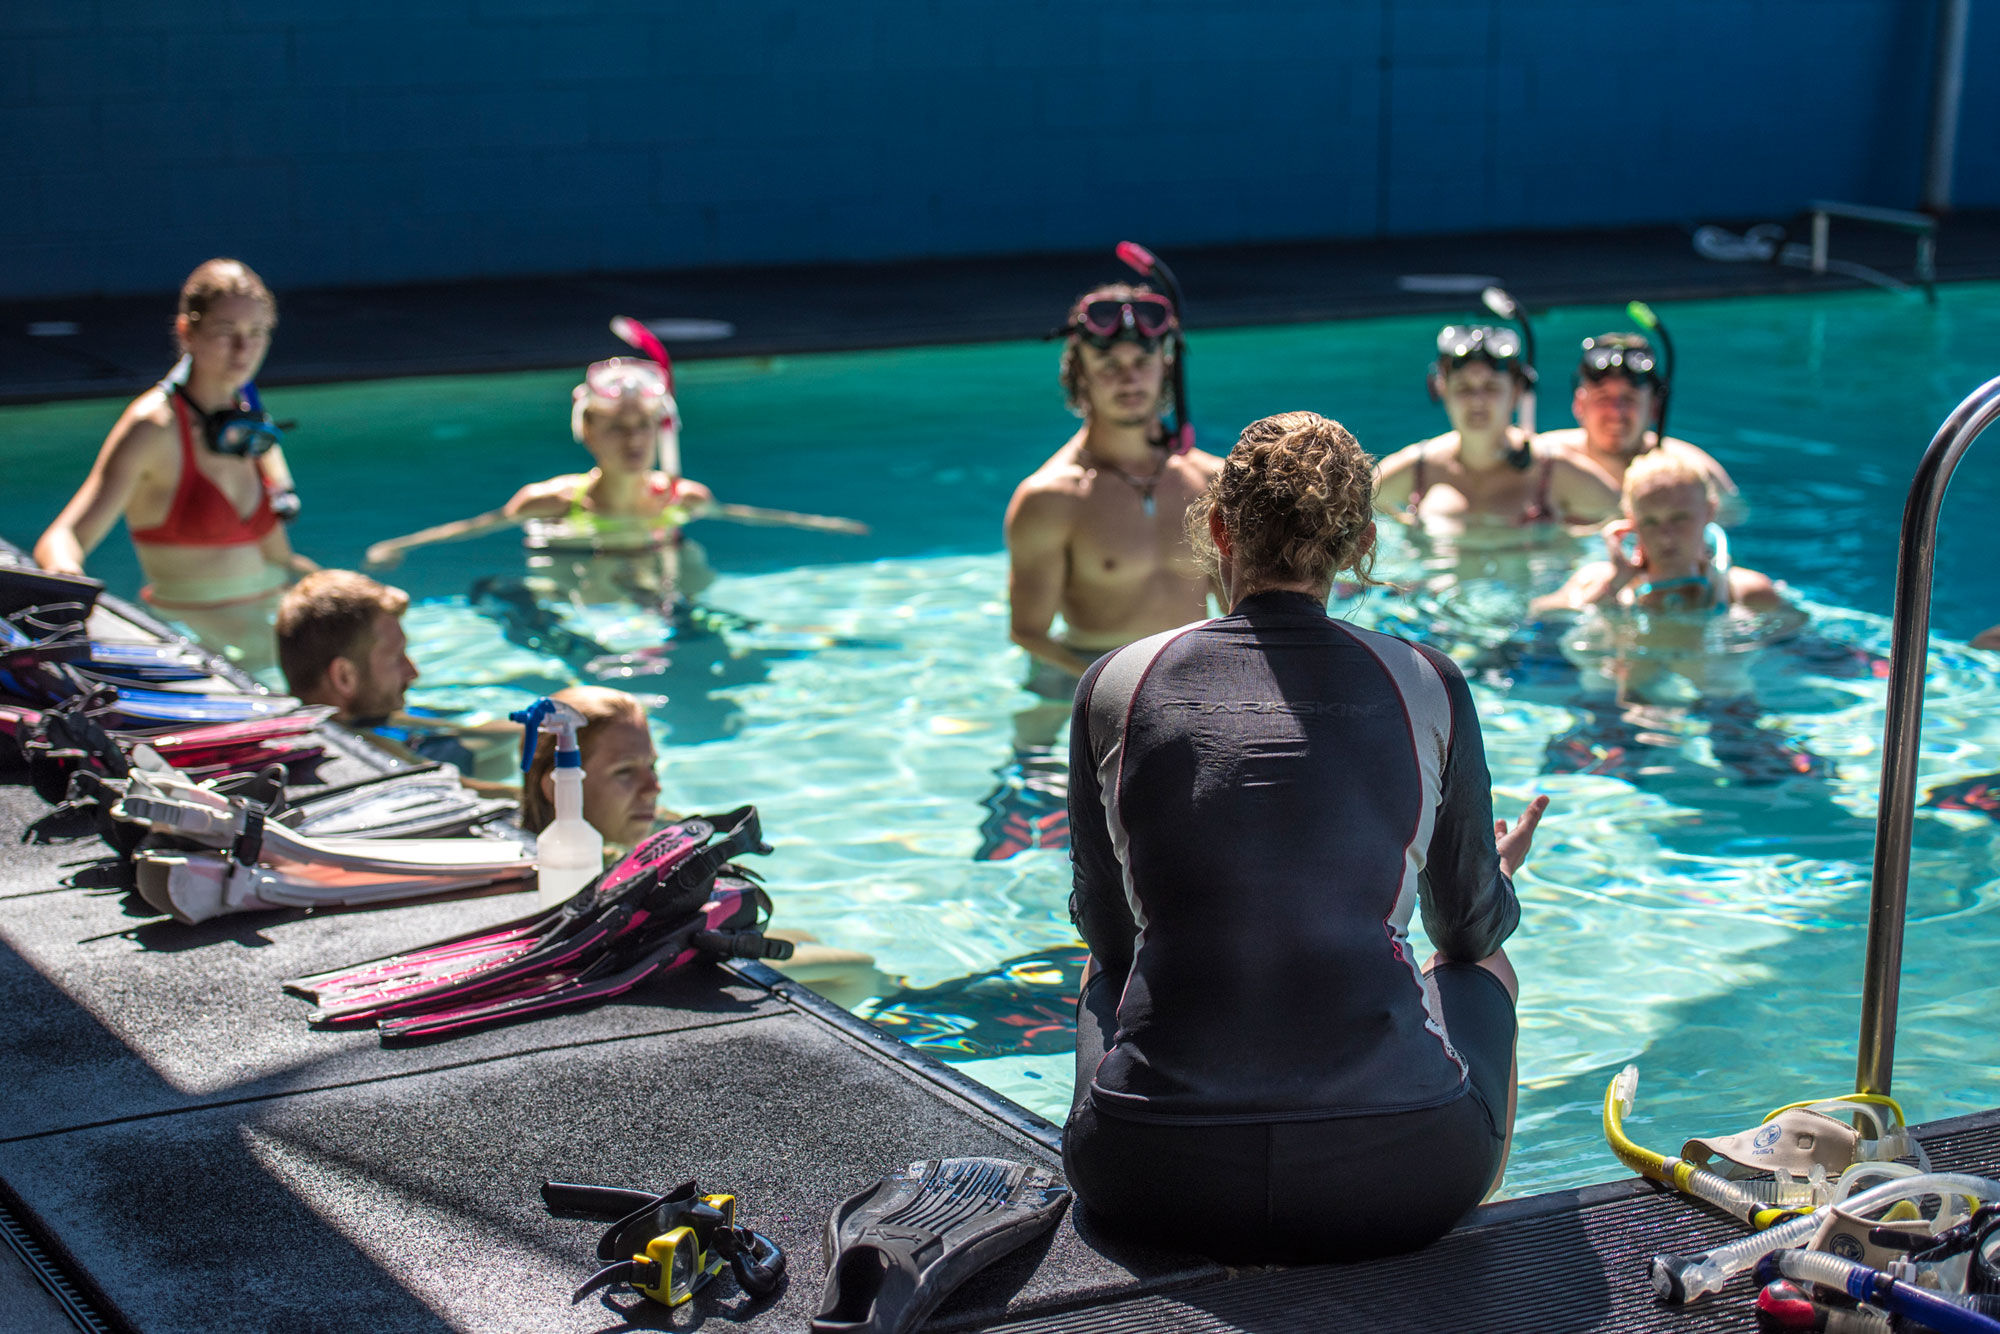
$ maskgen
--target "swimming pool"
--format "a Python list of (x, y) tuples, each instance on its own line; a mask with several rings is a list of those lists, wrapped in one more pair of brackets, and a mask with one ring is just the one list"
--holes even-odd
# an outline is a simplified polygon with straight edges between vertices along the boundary
[[(1752, 518), (1732, 534), (1737, 561), (1783, 577), (1815, 605), (1818, 638), (1757, 663), (1761, 715), (1743, 725), (1664, 717), (1638, 735), (1578, 703), (1562, 667), (1546, 656), (1468, 650), (1502, 813), (1542, 789), (1556, 801), (1522, 881), (1522, 1103), (1508, 1190), (1519, 1193), (1619, 1176), (1596, 1125), (1605, 1080), (1629, 1059), (1645, 1071), (1633, 1134), (1646, 1143), (1745, 1125), (1773, 1104), (1851, 1084), (1883, 693), (1867, 654), (1885, 652), (1896, 527), (1909, 472), (1942, 415), (1994, 368), (1979, 359), (2000, 333), (2000, 286), (1945, 287), (1935, 308), (1881, 293), (1661, 306), (1684, 356), (1673, 429), (1721, 456), (1751, 498)], [(690, 810), (757, 802), (778, 853), (765, 861), (782, 922), (875, 954), (884, 973), (932, 993), (902, 1002), (903, 1031), (1020, 1101), (1059, 1120), (1070, 1091), (1060, 1025), (1047, 1012), (1069, 946), (1067, 861), (1059, 850), (977, 862), (983, 801), (1010, 757), (1022, 658), (1007, 644), (999, 520), (1009, 490), (1073, 428), (1059, 406), (1051, 345), (1027, 343), (690, 363), (680, 373), (687, 468), (727, 500), (849, 514), (875, 526), (871, 539), (704, 525), (696, 531), (722, 575), (705, 601), (748, 619), (631, 688), (658, 695), (666, 802)], [(368, 541), (496, 506), (521, 482), (577, 465), (565, 431), (570, 373), (381, 382), (273, 392), (274, 411), (302, 421), (290, 448), (308, 508), (293, 532), (299, 548), (329, 563), (355, 563)], [(1918, 821), (1896, 1082), (1917, 1118), (1993, 1105), (2000, 1068), (1999, 825), (1977, 815), (1925, 811)], [(1420, 388), (1432, 317), (1197, 333), (1190, 370), (1198, 425), (1211, 445), (1268, 411), (1307, 406), (1344, 420), (1379, 454), (1440, 427)], [(498, 709), (575, 675), (577, 663), (503, 640), (463, 596), (479, 576), (520, 567), (517, 548), (504, 536), (416, 553), (393, 577), (420, 599), (408, 620), (424, 672), (415, 700)], [(0, 531), (29, 542), (74, 485), (115, 409), (101, 400), (0, 411), (0, 439), (16, 483), (0, 501)], [(2000, 768), (2000, 659), (1941, 645), (1930, 686), (1922, 788)], [(2000, 498), (2000, 469), (1976, 456), (1960, 470), (1941, 536), (1935, 631), (1959, 640), (2000, 619), (2000, 597), (1977, 525)], [(1409, 600), (1375, 593), (1351, 609), (1360, 623), (1475, 639), (1505, 635), (1512, 593), (1476, 580)], [(1538, 319), (1544, 347), (1619, 324), (1616, 310), (1576, 308)], [(609, 648), (657, 641), (647, 619), (593, 612), (581, 626)], [(952, 1030), (969, 992), (1006, 1001), (1013, 1022)], [(92, 568), (128, 591), (137, 575), (127, 544), (114, 536)], [(1563, 374), (1551, 355), (1543, 423), (1564, 425)], [(1029, 957), (1037, 959), (970, 989), (948, 984)], [(1623, 746), (1628, 762), (1563, 773)], [(1413, 572), (1412, 554), (1391, 550), (1383, 573)], [(1540, 587), (1559, 579), (1564, 562), (1541, 557)], [(990, 1058), (1002, 1038), (1034, 1054)], [(1783, 772), (1800, 755), (1822, 776)]]

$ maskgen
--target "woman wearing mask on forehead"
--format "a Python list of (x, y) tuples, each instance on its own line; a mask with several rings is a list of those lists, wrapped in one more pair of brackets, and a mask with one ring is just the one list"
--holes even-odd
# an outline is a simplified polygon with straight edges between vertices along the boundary
[(1433, 397), (1444, 406), (1453, 430), (1406, 447), (1382, 460), (1375, 470), (1374, 509), (1434, 534), (1474, 540), (1481, 546), (1515, 546), (1559, 523), (1600, 523), (1617, 513), (1618, 493), (1594, 471), (1578, 465), (1561, 452), (1536, 450), (1527, 430), (1514, 422), (1516, 410), (1535, 382), (1518, 333), (1509, 327), (1451, 325), (1440, 331), (1429, 381)]
[(173, 330), (184, 357), (176, 372), (132, 402), (113, 426), (86, 481), (35, 545), (35, 558), (44, 569), (76, 575), (119, 517), (126, 519), (147, 584), (143, 598), (252, 671), (268, 667), (276, 660), (270, 621), (286, 577), (318, 568), (293, 552), (274, 505), (290, 501), (290, 477), (268, 418), (256, 405), (253, 381), (265, 357), (276, 322), (276, 302), (258, 275), (235, 259), (213, 259), (196, 268), (183, 286)]
[(682, 548), (681, 526), (712, 508), (714, 498), (706, 486), (678, 474), (678, 411), (663, 370), (653, 362), (623, 357), (594, 363), (572, 393), (571, 429), (574, 439), (590, 453), (596, 466), (586, 473), (570, 473), (522, 486), (501, 509), (376, 543), (366, 553), (370, 567), (391, 567), (412, 547), (476, 537), (503, 527), (527, 525), (529, 546), (542, 553), (531, 563), (573, 576), (563, 591), (580, 593), (587, 602), (697, 593), (707, 571), (696, 547)]

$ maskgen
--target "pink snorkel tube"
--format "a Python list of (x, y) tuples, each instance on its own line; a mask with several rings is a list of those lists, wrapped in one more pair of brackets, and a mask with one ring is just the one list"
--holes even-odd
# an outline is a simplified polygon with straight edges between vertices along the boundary
[(1194, 448), (1195, 434), (1186, 402), (1185, 371), (1186, 352), (1184, 306), (1180, 287), (1171, 270), (1150, 251), (1136, 242), (1122, 241), (1115, 247), (1118, 258), (1144, 278), (1157, 280), (1173, 307), (1177, 326), (1174, 374), (1175, 428), (1168, 435), (1173, 454), (1183, 454)]
[[(659, 366), (665, 382), (668, 397), (676, 403), (676, 409), (672, 418), (663, 420), (660, 441), (660, 468), (672, 477), (681, 477), (677, 432), (678, 428), (678, 413), (671, 359), (663, 343), (642, 323), (630, 317), (620, 315), (612, 318), (609, 329), (628, 346), (644, 353)], [(669, 430), (675, 433), (670, 439)]]

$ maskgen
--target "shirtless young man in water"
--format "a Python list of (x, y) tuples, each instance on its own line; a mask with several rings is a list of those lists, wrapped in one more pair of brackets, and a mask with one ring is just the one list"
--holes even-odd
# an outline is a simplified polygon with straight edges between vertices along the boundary
[[(1083, 427), (1016, 489), (1006, 513), (1005, 535), (1009, 556), (1010, 637), (1039, 663), (1068, 678), (1069, 690), (1097, 656), (1147, 635), (1206, 617), (1211, 581), (1196, 562), (1185, 529), (1185, 511), (1216, 475), (1221, 461), (1197, 449), (1175, 454), (1160, 418), (1167, 407), (1166, 379), (1176, 326), (1165, 300), (1143, 286), (1118, 284), (1085, 293), (1072, 307), (1059, 375), (1070, 407), (1083, 418)], [(1096, 334), (1083, 326), (1087, 307), (1116, 322), (1111, 336)], [(1060, 638), (1051, 632), (1057, 612), (1065, 624)]]
[(1538, 450), (1514, 418), (1524, 392), (1530, 389), (1532, 372), (1523, 362), (1520, 336), (1508, 327), (1451, 325), (1440, 332), (1430, 378), (1432, 392), (1445, 408), (1453, 430), (1404, 448), (1382, 460), (1375, 469), (1374, 509), (1436, 534), (1475, 539), (1481, 545), (1514, 546), (1561, 524), (1598, 524), (1616, 515), (1619, 494), (1597, 469), (1576, 462), (1561, 450)]
[[(1085, 421), (1081, 429), (1015, 490), (1004, 522), (1009, 558), (1010, 638), (1032, 656), (1027, 687), (1040, 701), (1016, 716), (1013, 754), (989, 798), (977, 860), (998, 860), (1032, 849), (1067, 846), (1067, 756), (1055, 747), (1080, 675), (1103, 653), (1148, 635), (1207, 617), (1210, 580), (1196, 562), (1185, 528), (1186, 510), (1221, 468), (1219, 459), (1194, 449), (1176, 454), (1161, 418), (1170, 405), (1167, 378), (1180, 331), (1171, 303), (1146, 287), (1119, 284), (1093, 289), (1071, 306), (1059, 375), (1069, 405)], [(1059, 612), (1064, 630), (1052, 633)]]
[(1737, 486), (1719, 462), (1697, 446), (1672, 436), (1662, 442), (1654, 428), (1668, 388), (1650, 341), (1635, 333), (1607, 333), (1584, 339), (1576, 377), (1572, 408), (1580, 427), (1540, 433), (1536, 442), (1599, 469), (1615, 489), (1623, 487), (1626, 471), (1635, 459), (1659, 447), (1684, 459), (1706, 477), (1718, 494), (1723, 522), (1740, 522), (1743, 510)]

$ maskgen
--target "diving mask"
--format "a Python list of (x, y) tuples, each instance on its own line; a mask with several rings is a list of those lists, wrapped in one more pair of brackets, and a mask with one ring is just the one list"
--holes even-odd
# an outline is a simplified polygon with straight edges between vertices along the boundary
[(1645, 339), (1629, 334), (1608, 334), (1584, 339), (1578, 373), (1583, 380), (1595, 383), (1614, 375), (1622, 375), (1636, 384), (1662, 386), (1664, 382), (1653, 347)]
[(1119, 339), (1129, 339), (1150, 347), (1177, 329), (1178, 321), (1172, 304), (1166, 296), (1153, 293), (1135, 293), (1129, 296), (1095, 296), (1086, 298), (1074, 309), (1070, 323), (1057, 332), (1064, 334), (1074, 334), (1100, 350), (1107, 350)]

